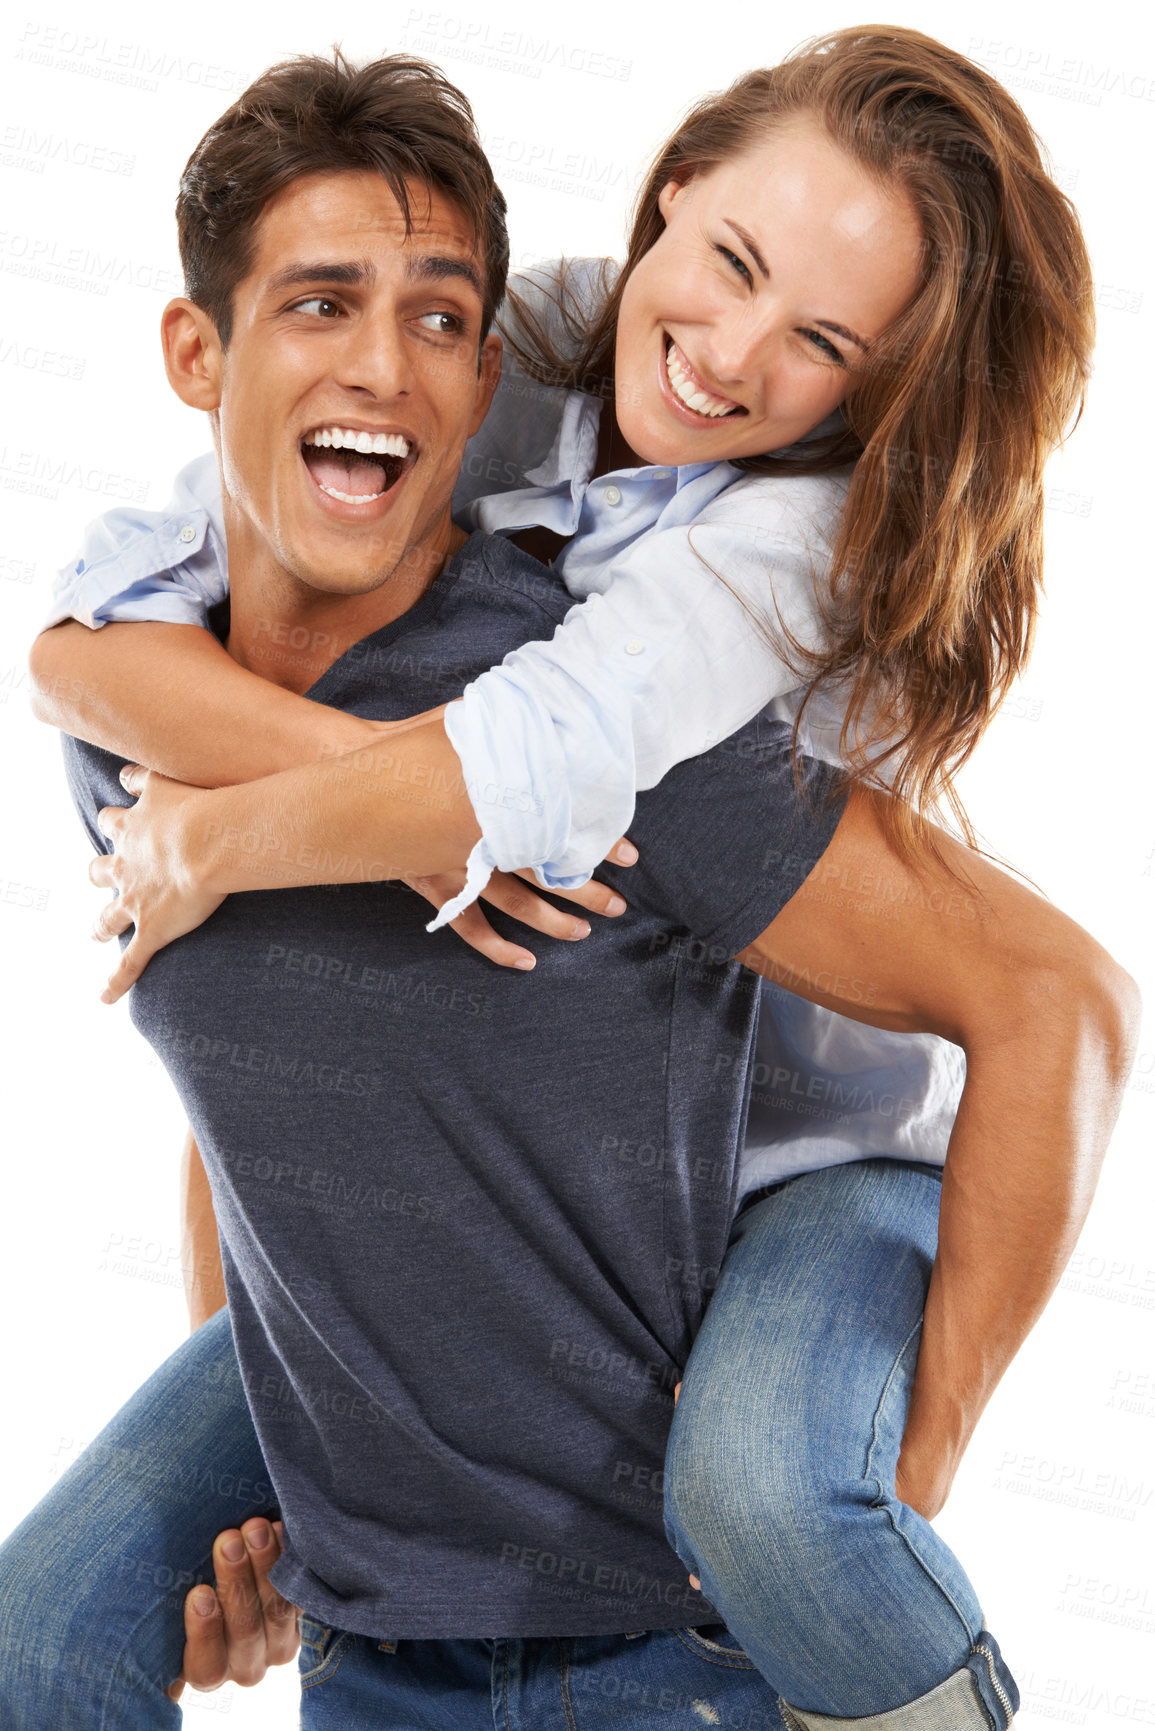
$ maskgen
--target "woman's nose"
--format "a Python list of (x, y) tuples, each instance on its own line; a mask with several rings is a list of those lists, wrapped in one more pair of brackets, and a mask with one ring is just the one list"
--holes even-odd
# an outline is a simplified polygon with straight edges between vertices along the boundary
[(780, 322), (774, 310), (769, 308), (757, 315), (745, 309), (714, 324), (701, 351), (703, 368), (722, 394), (733, 392), (738, 386), (751, 383), (772, 361), (776, 343), (781, 337)]

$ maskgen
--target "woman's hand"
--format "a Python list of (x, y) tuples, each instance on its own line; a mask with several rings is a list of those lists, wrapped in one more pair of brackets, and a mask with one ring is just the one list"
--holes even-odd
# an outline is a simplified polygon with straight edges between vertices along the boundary
[[(105, 807), (98, 813), (98, 828), (114, 842), (115, 853), (97, 856), (89, 865), (90, 880), (99, 887), (117, 889), (118, 898), (106, 905), (96, 922), (92, 936), (102, 943), (132, 927), (136, 929), (102, 995), (102, 1002), (114, 1003), (132, 987), (157, 951), (205, 921), (225, 898), (200, 886), (192, 869), (186, 841), (188, 806), (204, 796), (202, 791), (137, 765), (127, 765), (120, 774), (121, 784), (138, 799), (133, 807)], [(513, 875), (494, 872), (483, 899), (536, 931), (572, 941), (588, 935), (589, 923), (561, 911), (539, 894), (531, 871)], [(451, 924), (462, 940), (499, 965), (527, 970), (536, 965), (532, 953), (498, 935), (475, 903)], [(593, 880), (575, 891), (556, 893), (586, 910), (613, 917), (625, 910), (626, 902), (612, 889)], [(459, 891), (465, 879), (464, 871), (405, 880), (437, 909)], [(628, 866), (636, 861), (637, 851), (624, 837), (607, 856), (611, 862)]]
[[(495, 870), (480, 898), (538, 932), (564, 940), (577, 941), (589, 935), (589, 923), (555, 907), (540, 892), (531, 870), (510, 874)], [(520, 970), (531, 970), (537, 963), (533, 954), (497, 933), (476, 901), (449, 925), (469, 945), (499, 965)], [(614, 918), (626, 910), (626, 901), (607, 886), (592, 879), (579, 889), (549, 892), (591, 912)], [(438, 909), (460, 892), (466, 878), (463, 870), (434, 876), (405, 878), (405, 882)], [(637, 859), (637, 850), (623, 837), (606, 857), (611, 864), (632, 865)]]
[(104, 907), (94, 927), (93, 937), (102, 943), (132, 927), (136, 929), (102, 995), (102, 1002), (114, 1003), (133, 985), (158, 950), (202, 924), (225, 897), (203, 890), (192, 874), (184, 842), (186, 827), (184, 820), (189, 802), (204, 798), (204, 792), (137, 765), (127, 765), (119, 777), (126, 791), (138, 797), (134, 807), (102, 807), (97, 818), (98, 828), (115, 843), (115, 854), (97, 856), (89, 865), (89, 879), (99, 887), (117, 889), (118, 898)]

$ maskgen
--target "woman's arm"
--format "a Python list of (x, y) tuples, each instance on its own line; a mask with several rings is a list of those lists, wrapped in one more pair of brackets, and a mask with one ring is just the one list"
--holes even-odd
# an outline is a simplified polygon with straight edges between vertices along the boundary
[(199, 626), (148, 622), (109, 624), (96, 632), (72, 619), (42, 632), (33, 643), (29, 661), (36, 717), (72, 735), (159, 770), (163, 774), (199, 787), (232, 786), (352, 748), (380, 735), (382, 727), (300, 696), (240, 667), (210, 631)]
[(938, 836), (945, 867), (925, 852), (915, 866), (897, 857), (887, 836), (881, 796), (855, 793), (821, 863), (773, 924), (740, 959), (765, 977), (842, 1014), (880, 1027), (943, 1035), (967, 1051), (967, 1078), (944, 1169), (939, 1238), (898, 1472), (899, 1495), (929, 1519), (943, 1505), (963, 1451), (992, 1392), (1048, 1301), (1070, 1257), (1090, 1205), (1135, 1049), (1140, 1006), (1134, 982), (1088, 934), (1050, 904), (943, 833)]

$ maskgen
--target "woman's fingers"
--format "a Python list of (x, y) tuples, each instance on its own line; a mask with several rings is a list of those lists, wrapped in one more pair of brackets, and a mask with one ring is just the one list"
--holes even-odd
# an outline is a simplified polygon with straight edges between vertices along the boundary
[[(614, 917), (625, 911), (627, 903), (620, 893), (591, 878), (585, 885), (570, 890), (554, 889), (550, 893), (600, 915)], [(537, 881), (531, 869), (527, 868), (516, 872), (515, 876), (536, 887)], [(488, 889), (486, 895), (489, 900)]]
[[(450, 924), (450, 928), (466, 943), (498, 965), (528, 971), (535, 967), (535, 958), (529, 951), (500, 937), (475, 902)], [(438, 910), (462, 889), (466, 875), (462, 872), (408, 878), (403, 880)]]
[(138, 980), (159, 946), (150, 944), (141, 937), (139, 926), (135, 935), (122, 952), (118, 964), (101, 995), (101, 1002), (111, 1004), (117, 1002)]
[(92, 936), (95, 941), (104, 942), (120, 934), (133, 924), (133, 918), (118, 899), (106, 905), (99, 914), (93, 928)]
[(522, 875), (494, 872), (483, 893), (484, 900), (526, 925), (548, 936), (573, 941), (589, 936), (589, 922), (556, 907), (542, 896), (538, 889), (523, 880)]

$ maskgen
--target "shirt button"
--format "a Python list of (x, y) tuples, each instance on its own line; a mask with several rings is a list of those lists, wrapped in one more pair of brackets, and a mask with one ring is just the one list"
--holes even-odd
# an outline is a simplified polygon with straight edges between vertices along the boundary
[(655, 480), (665, 480), (671, 477), (672, 471), (667, 468), (656, 468), (651, 471), (651, 478)]
[(618, 505), (621, 501), (622, 496), (620, 489), (615, 486), (612, 485), (605, 487), (603, 495), (604, 501), (607, 505), (614, 506)]
[(625, 648), (627, 654), (636, 655), (644, 651), (645, 645), (642, 640), (634, 639), (626, 643)]
[(186, 524), (180, 529), (179, 538), (181, 542), (187, 544), (192, 542), (196, 537), (196, 531), (194, 527)]

